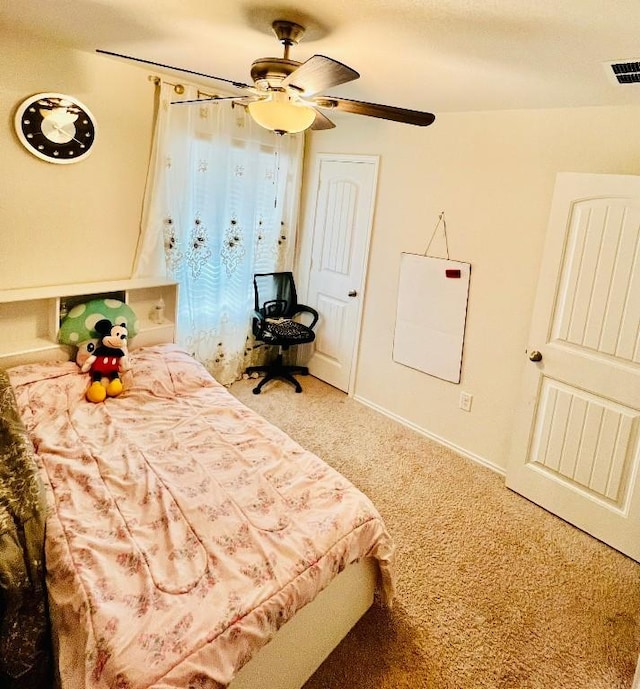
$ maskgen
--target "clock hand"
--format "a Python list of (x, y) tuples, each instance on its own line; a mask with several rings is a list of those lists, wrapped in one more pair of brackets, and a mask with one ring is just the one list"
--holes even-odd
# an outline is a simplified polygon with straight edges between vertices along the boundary
[[(65, 136), (69, 136), (69, 132), (65, 129), (65, 127), (58, 124), (54, 122), (53, 125), (54, 129), (60, 133), (64, 134)], [(82, 146), (84, 146), (83, 142), (82, 142), (76, 138), (74, 137), (76, 136), (71, 135), (71, 139), (75, 141), (81, 145)], [(75, 132), (75, 127), (71, 125), (74, 129), (74, 134)]]

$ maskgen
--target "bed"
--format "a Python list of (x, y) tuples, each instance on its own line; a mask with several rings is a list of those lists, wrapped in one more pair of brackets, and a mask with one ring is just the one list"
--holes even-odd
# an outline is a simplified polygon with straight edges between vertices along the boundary
[[(31, 624), (30, 643), (20, 666), (10, 667), (17, 687), (39, 685), (20, 683), (20, 677), (38, 677), (47, 662), (47, 637), (50, 623), (56, 685), (66, 689), (202, 689), (265, 687), (272, 689), (300, 687), (371, 604), (376, 590), (383, 605), (392, 603), (394, 585), (394, 545), (374, 504), (339, 473), (237, 400), (185, 351), (171, 343), (132, 349), (123, 394), (98, 405), (86, 401), (87, 377), (73, 361), (50, 361), (13, 367), (0, 377), (0, 411), (9, 449), (2, 448), (3, 460), (19, 461), (25, 478), (16, 489), (25, 505), (20, 515), (12, 512), (0, 546), (2, 563), (8, 542), (21, 573), (18, 584), (0, 570), (5, 602), (1, 638), (11, 624)], [(0, 661), (5, 673), (15, 650), (0, 638)], [(42, 549), (42, 527), (46, 512), (46, 538)]]

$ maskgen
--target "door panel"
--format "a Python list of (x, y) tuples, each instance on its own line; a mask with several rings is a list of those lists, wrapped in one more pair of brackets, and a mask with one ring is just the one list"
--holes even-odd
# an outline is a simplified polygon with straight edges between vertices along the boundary
[(568, 250), (569, 264), (565, 265), (560, 287), (558, 307), (553, 329), (554, 339), (577, 345), (621, 359), (638, 362), (638, 315), (640, 288), (638, 255), (640, 219), (640, 208), (629, 208), (624, 200), (613, 199), (608, 202), (600, 198), (593, 202), (579, 202), (574, 205)]
[(524, 370), (521, 400), (507, 476), (507, 486), (632, 557), (640, 561), (640, 365), (639, 351), (640, 331), (640, 177), (564, 173), (558, 175), (530, 335), (530, 348), (542, 352), (542, 361), (528, 363)]
[(574, 490), (584, 492), (624, 511), (628, 498), (634, 458), (638, 453), (636, 429), (639, 415), (635, 410), (612, 403), (554, 380), (544, 379), (541, 394), (541, 400), (534, 424), (533, 441), (528, 461), (540, 471), (545, 472), (552, 478), (561, 480)]
[(319, 241), (319, 270), (332, 272), (343, 277), (348, 277), (350, 272), (350, 260), (353, 247), (353, 229), (358, 193), (358, 189), (354, 180), (344, 179), (329, 179), (325, 184), (323, 192), (320, 197), (318, 229), (322, 228), (322, 235), (318, 237)]
[(340, 365), (340, 348), (341, 336), (344, 330), (344, 321), (348, 316), (347, 309), (348, 303), (335, 299), (329, 295), (319, 292), (316, 298), (317, 310), (323, 314), (323, 327), (319, 329), (315, 343), (316, 355), (329, 361), (334, 365)]

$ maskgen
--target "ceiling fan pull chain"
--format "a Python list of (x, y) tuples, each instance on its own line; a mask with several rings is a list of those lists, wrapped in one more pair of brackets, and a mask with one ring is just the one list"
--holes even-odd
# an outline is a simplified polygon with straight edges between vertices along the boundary
[(438, 229), (441, 223), (442, 223), (445, 242), (446, 252), (447, 259), (449, 259), (449, 255), (448, 238), (446, 228), (446, 222), (445, 213), (443, 210), (439, 215), (438, 220), (432, 234), (426, 249), (423, 255), (427, 256), (430, 247), (432, 243)]

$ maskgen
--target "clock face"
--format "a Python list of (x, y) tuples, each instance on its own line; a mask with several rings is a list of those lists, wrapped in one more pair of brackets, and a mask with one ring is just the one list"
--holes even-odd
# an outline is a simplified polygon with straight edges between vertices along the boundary
[(77, 162), (88, 156), (95, 141), (96, 131), (95, 121), (90, 111), (79, 101), (69, 96), (57, 93), (41, 93), (30, 97), (19, 106), (15, 115), (15, 126), (18, 137), (23, 145), (34, 155), (49, 162), (63, 164)]

